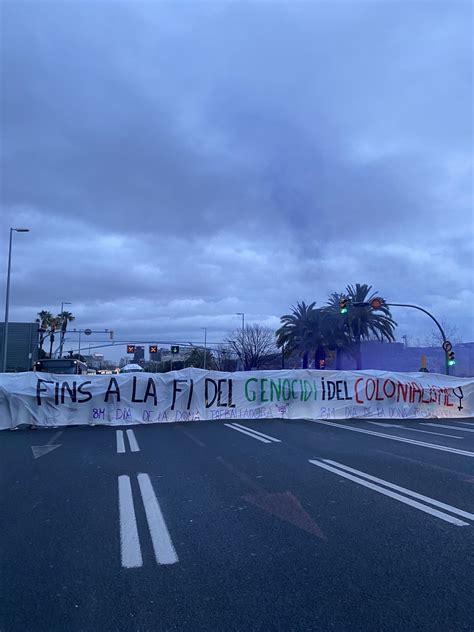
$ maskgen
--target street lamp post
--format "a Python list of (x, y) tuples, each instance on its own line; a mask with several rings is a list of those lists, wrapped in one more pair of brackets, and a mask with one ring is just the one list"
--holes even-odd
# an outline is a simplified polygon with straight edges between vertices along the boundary
[(245, 370), (244, 358), (245, 344), (244, 338), (245, 336), (245, 313), (239, 312), (240, 313), (236, 313), (236, 315), (240, 315), (242, 318), (241, 333), (242, 331), (242, 352), (241, 350), (242, 356), (242, 360), (241, 358), (242, 364), (242, 370)]
[(2, 372), (6, 372), (7, 368), (7, 357), (8, 335), (9, 304), (10, 284), (11, 266), (12, 244), (12, 238), (13, 232), (29, 232), (29, 229), (23, 228), (14, 228), (10, 227), (9, 244), (8, 266), (7, 273), (6, 299), (5, 302), (5, 314), (3, 338), (3, 349)]
[(203, 327), (202, 329), (204, 330), (204, 352), (203, 369), (206, 369), (207, 367), (207, 327)]

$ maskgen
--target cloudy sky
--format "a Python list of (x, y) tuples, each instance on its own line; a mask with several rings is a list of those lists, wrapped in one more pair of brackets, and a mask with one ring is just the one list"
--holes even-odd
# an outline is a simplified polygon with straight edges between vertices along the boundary
[[(28, 226), (30, 234), (15, 234), (10, 319), (30, 322), (42, 307), (58, 312), (61, 301), (71, 301), (77, 327), (111, 328), (119, 340), (200, 341), (207, 326), (209, 340), (216, 341), (241, 321), (235, 312), (245, 312), (247, 320), (274, 326), (297, 300), (325, 302), (328, 292), (343, 290), (347, 283), (368, 282), (389, 300), (422, 304), (459, 331), (465, 340), (474, 340), (473, 319), (466, 316), (474, 305), (472, 169), (472, 3), (459, 1), (197, 2), (27, 2), (2, 1), (1, 186), (0, 244), (5, 272), (9, 226)], [(398, 334), (424, 339), (433, 329), (424, 316), (398, 309), (393, 315), (399, 323)], [(125, 355), (122, 347), (108, 356)]]

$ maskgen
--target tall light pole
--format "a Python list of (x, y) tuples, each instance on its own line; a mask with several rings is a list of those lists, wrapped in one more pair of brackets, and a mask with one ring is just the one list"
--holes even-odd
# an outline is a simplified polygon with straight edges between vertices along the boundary
[(64, 310), (64, 305), (69, 305), (73, 304), (70, 302), (66, 302), (62, 301), (61, 304), (61, 309), (60, 314), (62, 318), (61, 323), (61, 334), (58, 358), (61, 359), (63, 350), (65, 334), (64, 327), (64, 318), (63, 314)]
[(203, 369), (206, 369), (207, 367), (207, 327), (203, 327), (202, 329), (204, 330), (204, 352)]
[(241, 333), (242, 331), (242, 352), (241, 350), (242, 356), (241, 360), (242, 362), (242, 370), (245, 370), (244, 357), (245, 346), (244, 342), (245, 330), (245, 313), (239, 312), (235, 315), (240, 315), (242, 318)]
[(6, 372), (7, 368), (7, 356), (8, 334), (9, 305), (10, 282), (11, 268), (12, 242), (12, 238), (13, 232), (29, 232), (29, 229), (25, 228), (14, 228), (10, 227), (9, 244), (8, 266), (7, 275), (6, 297), (5, 304), (5, 316), (3, 338), (3, 349), (2, 372)]

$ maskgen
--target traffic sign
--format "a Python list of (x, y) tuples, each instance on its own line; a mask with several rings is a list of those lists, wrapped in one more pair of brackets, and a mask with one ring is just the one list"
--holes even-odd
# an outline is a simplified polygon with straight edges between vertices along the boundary
[(150, 354), (154, 354), (158, 353), (158, 349), (157, 345), (150, 345), (149, 348), (149, 352)]
[(171, 354), (179, 354), (180, 349), (178, 345), (175, 345), (171, 346)]
[(376, 297), (370, 301), (370, 305), (374, 310), (378, 310), (382, 307), (384, 302), (382, 298), (380, 297)]
[(84, 332), (85, 335), (90, 335), (92, 334), (92, 330), (90, 329), (85, 329)]
[(135, 352), (135, 345), (131, 344), (128, 344), (127, 347), (127, 353), (130, 354), (134, 354)]
[(452, 349), (452, 344), (450, 341), (446, 340), (445, 342), (444, 340), (442, 347), (445, 352), (450, 352)]

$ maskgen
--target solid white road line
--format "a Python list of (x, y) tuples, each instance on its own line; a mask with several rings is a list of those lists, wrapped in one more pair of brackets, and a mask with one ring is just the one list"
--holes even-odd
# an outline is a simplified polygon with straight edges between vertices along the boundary
[(238, 427), (242, 429), (250, 431), (250, 432), (270, 440), (270, 441), (277, 442), (281, 442), (281, 440), (258, 431), (252, 428), (247, 427), (237, 423), (236, 423), (231, 424), (235, 427)]
[(324, 469), (350, 480), (358, 484), (373, 490), (427, 513), (432, 515), (457, 526), (469, 526), (469, 524), (456, 518), (406, 497), (374, 484), (368, 481), (350, 474), (341, 469), (331, 466), (324, 462), (313, 460), (309, 460), (310, 463)]
[(125, 453), (126, 449), (125, 448), (123, 431), (121, 430), (117, 430), (116, 433), (117, 449), (117, 453)]
[(393, 424), (392, 424), (377, 422), (369, 421), (368, 423), (379, 426), (387, 428), (396, 427), (398, 427)]
[(383, 433), (360, 428), (357, 428), (338, 423), (327, 422), (322, 420), (310, 420), (314, 423), (325, 425), (335, 428), (339, 428), (389, 439), (392, 440), (411, 444), (451, 453), (474, 458), (474, 452), (471, 452), (445, 446), (437, 445), (403, 437), (400, 437)]
[(423, 425), (429, 426), (432, 427), (443, 428), (452, 430), (457, 431), (471, 432), (474, 433), (474, 429), (468, 428), (463, 428), (459, 426), (452, 426), (444, 425), (436, 423), (424, 423)]
[(466, 422), (462, 422), (463, 427), (465, 425), (470, 426), (474, 426), (474, 423)]
[(121, 558), (122, 566), (126, 568), (135, 568), (143, 565), (134, 507), (131, 486), (129, 477), (121, 474), (118, 478), (119, 504), (120, 532), (121, 546)]
[(138, 479), (143, 501), (156, 559), (158, 564), (173, 564), (179, 561), (157, 499), (155, 494), (148, 474), (140, 473)]
[(431, 434), (448, 437), (452, 438), (463, 439), (463, 437), (441, 433), (437, 433), (435, 432), (416, 429), (407, 426), (403, 426), (392, 424), (388, 424), (373, 422), (368, 422), (370, 423), (388, 428), (394, 428), (408, 430), (413, 432), (414, 431), (424, 433)]
[(423, 495), (408, 489), (394, 484), (366, 473), (342, 464), (328, 459), (323, 459), (323, 461), (337, 467), (350, 472), (363, 478), (373, 481), (382, 485), (401, 492), (408, 496), (412, 497), (460, 516), (474, 521), (474, 514), (468, 512), (457, 508), (448, 504), (444, 503)]
[(247, 435), (264, 443), (271, 443), (271, 441), (250, 432), (237, 427), (231, 424), (223, 424), (229, 428)]
[(127, 429), (127, 431), (126, 431), (130, 446), (130, 448), (132, 452), (136, 452), (140, 451), (134, 432), (132, 429)]

